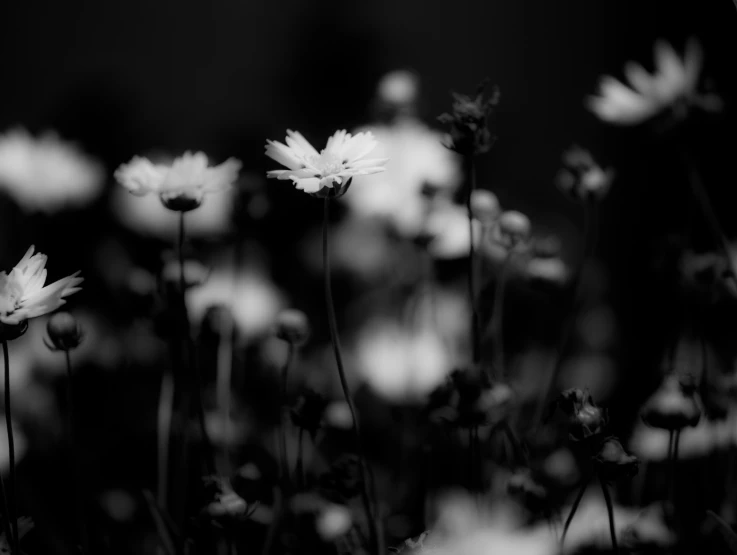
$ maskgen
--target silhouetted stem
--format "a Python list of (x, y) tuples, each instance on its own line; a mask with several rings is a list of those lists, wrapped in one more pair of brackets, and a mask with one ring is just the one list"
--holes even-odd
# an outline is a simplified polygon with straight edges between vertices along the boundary
[(475, 252), (473, 226), (472, 199), (473, 192), (476, 187), (476, 177), (475, 162), (473, 156), (467, 156), (467, 166), (469, 185), (466, 199), (469, 236), (468, 277), (468, 290), (469, 302), (471, 310), (472, 350), (473, 362), (478, 363), (480, 359), (480, 323), (476, 303), (475, 270)]
[(604, 479), (600, 478), (600, 482), (606, 505), (608, 514), (609, 525), (612, 543), (612, 548), (615, 553), (619, 553), (619, 551), (616, 536), (616, 532), (614, 520), (614, 509), (610, 493), (607, 485)]
[(13, 546), (13, 535), (11, 529), (11, 520), (7, 497), (6, 494), (4, 481), (0, 473), (0, 497), (2, 501), (3, 505), (3, 511), (2, 520), (5, 534), (8, 539), (8, 544)]
[(380, 538), (372, 509), (372, 501), (376, 503), (376, 496), (370, 493), (374, 487), (371, 472), (366, 462), (361, 436), (360, 427), (355, 406), (349, 388), (343, 364), (331, 287), (331, 274), (328, 239), (329, 235), (329, 216), (330, 196), (324, 198), (323, 241), (323, 256), (324, 290), (330, 334), (342, 390), (352, 418), (352, 425), (356, 443), (362, 487), (361, 496), (370, 530), (373, 547), (377, 550), (378, 554), (383, 555), (383, 538)]
[(492, 334), (493, 338), (495, 365), (495, 377), (498, 379), (506, 378), (504, 356), (503, 323), (505, 291), (509, 268), (511, 264), (513, 252), (510, 250), (505, 256), (500, 269), (495, 287), (491, 321)]
[(219, 339), (217, 353), (216, 382), (216, 392), (223, 430), (223, 473), (227, 476), (230, 472), (229, 441), (230, 436), (231, 384), (233, 353), (233, 323), (231, 317), (225, 317), (221, 323), (219, 331)]
[(288, 348), (287, 358), (281, 370), (280, 389), (280, 468), (282, 486), (284, 486), (289, 482), (289, 467), (287, 445), (287, 419), (286, 415), (287, 405), (287, 397), (288, 375), (291, 363), (293, 359), (295, 348), (294, 344), (290, 342)]
[(171, 369), (168, 368), (163, 371), (161, 382), (157, 414), (157, 456), (158, 460), (157, 469), (158, 478), (157, 491), (157, 502), (160, 508), (166, 508), (168, 505), (168, 486), (169, 444), (172, 418), (174, 394), (174, 379)]
[(590, 481), (590, 477), (587, 476), (582, 483), (567, 518), (565, 522), (560, 540), (561, 549), (564, 543), (565, 537), (570, 526), (581, 501)]
[(7, 340), (2, 339), (5, 369), (5, 389), (4, 393), (5, 415), (7, 428), (9, 459), (10, 481), (10, 494), (12, 515), (9, 511), (7, 518), (11, 521), (13, 550), (14, 555), (20, 555), (17, 518), (18, 519), (17, 509), (16, 484), (16, 471), (15, 458), (14, 437), (12, 427), (11, 394), (10, 387), (9, 354)]
[(73, 423), (73, 398), (72, 369), (70, 351), (65, 349), (65, 355), (67, 370), (67, 421), (71, 463), (73, 470), (74, 482), (73, 487), (75, 503), (77, 514), (82, 551), (85, 555), (90, 553), (89, 544), (82, 501), (79, 496), (81, 483), (82, 483), (76, 440)]

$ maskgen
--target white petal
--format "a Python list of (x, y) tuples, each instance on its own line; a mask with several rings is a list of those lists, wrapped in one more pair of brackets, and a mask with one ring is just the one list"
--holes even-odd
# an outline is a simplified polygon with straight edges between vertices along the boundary
[(302, 157), (315, 156), (320, 155), (317, 151), (302, 134), (296, 131), (287, 130), (287, 136), (286, 140), (287, 144), (298, 152)]

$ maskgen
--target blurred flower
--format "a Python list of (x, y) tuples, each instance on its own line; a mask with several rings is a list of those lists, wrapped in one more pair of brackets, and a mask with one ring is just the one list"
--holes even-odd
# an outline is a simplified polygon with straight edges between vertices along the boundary
[(636, 457), (625, 452), (620, 441), (614, 437), (609, 437), (599, 446), (598, 451), (594, 458), (597, 468), (599, 476), (603, 479), (610, 482), (622, 478), (631, 477), (637, 474), (639, 466), (639, 461)]
[(3, 326), (18, 326), (23, 324), (26, 320), (46, 314), (55, 310), (66, 303), (65, 298), (80, 290), (79, 286), (83, 280), (77, 272), (67, 277), (45, 286), (47, 272), (45, 268), (47, 256), (40, 253), (34, 254), (34, 246), (31, 246), (20, 261), (9, 274), (0, 271), (0, 332), (4, 332)]
[(484, 80), (478, 85), (475, 98), (457, 93), (452, 93), (454, 100), (451, 113), (445, 113), (438, 117), (439, 122), (450, 125), (450, 136), (446, 142), (446, 147), (465, 156), (471, 156), (488, 152), (491, 148), (496, 138), (489, 129), (489, 119), (499, 102), (499, 88), (495, 86), (489, 98), (484, 98), (484, 90), (488, 80)]
[(270, 332), (279, 312), (283, 307), (284, 301), (280, 292), (260, 271), (252, 269), (242, 269), (236, 272), (230, 265), (215, 267), (204, 285), (187, 291), (186, 300), (193, 323), (202, 322), (209, 308), (218, 305), (224, 305), (229, 307), (240, 335), (250, 337)]
[(428, 408), (432, 420), (464, 428), (498, 423), (506, 419), (515, 400), (515, 393), (506, 383), (500, 382), (489, 384), (484, 373), (468, 370), (454, 370), (442, 385), (435, 389), (429, 399)]
[(407, 70), (394, 70), (384, 75), (380, 80), (377, 87), (377, 95), (380, 101), (390, 104), (401, 105), (411, 104), (415, 102), (419, 93), (419, 77), (414, 73)]
[(471, 210), (473, 217), (487, 227), (491, 225), (497, 221), (502, 212), (501, 206), (496, 195), (490, 191), (482, 189), (476, 189), (472, 192), (470, 201), (471, 205)]
[(660, 39), (654, 45), (655, 69), (654, 73), (648, 73), (641, 65), (630, 61), (625, 67), (625, 74), (631, 88), (611, 76), (602, 77), (599, 84), (599, 92), (597, 96), (589, 97), (586, 102), (589, 109), (602, 120), (616, 125), (637, 125), (667, 109), (672, 109), (677, 118), (683, 117), (691, 105), (698, 105), (707, 110), (718, 110), (721, 106), (721, 101), (715, 96), (698, 95), (697, 91), (698, 79), (702, 64), (702, 51), (700, 45), (693, 38), (687, 42), (684, 58), (679, 57), (671, 45)]
[(74, 316), (67, 312), (58, 312), (51, 317), (47, 322), (47, 330), (49, 341), (45, 344), (52, 350), (67, 351), (76, 348), (82, 340), (83, 336), (81, 327)]
[(686, 427), (693, 427), (697, 425), (701, 417), (701, 409), (690, 384), (683, 384), (677, 375), (669, 375), (660, 387), (645, 404), (641, 412), (642, 419), (647, 425), (668, 430), (680, 430)]
[(121, 165), (115, 172), (116, 180), (131, 193), (137, 196), (144, 196), (151, 193), (158, 195), (162, 203), (171, 210), (184, 212), (196, 208), (202, 203), (205, 194), (219, 192), (229, 188), (237, 180), (241, 162), (232, 158), (217, 166), (209, 166), (208, 157), (202, 152), (192, 153), (188, 151), (173, 161), (171, 165), (155, 164), (146, 158), (136, 156), (129, 163)]
[(298, 347), (303, 346), (308, 341), (310, 334), (310, 327), (309, 320), (304, 312), (294, 309), (287, 309), (279, 313), (275, 327), (275, 332), (278, 337)]
[(548, 502), (548, 490), (534, 478), (530, 469), (525, 468), (515, 471), (509, 478), (507, 482), (507, 491), (510, 495), (519, 499), (522, 504), (532, 511), (535, 512), (545, 509)]
[(273, 170), (268, 172), (267, 176), (282, 180), (291, 179), (298, 189), (317, 196), (340, 196), (346, 191), (355, 176), (372, 174), (384, 171), (383, 165), (389, 160), (377, 158), (370, 159), (364, 158), (375, 149), (377, 142), (370, 131), (353, 135), (343, 130), (338, 131), (328, 139), (326, 146), (320, 153), (299, 133), (288, 129), (286, 144), (277, 141), (267, 140), (266, 155), (287, 168), (286, 170)]
[(532, 257), (527, 260), (525, 270), (525, 274), (528, 279), (534, 282), (550, 283), (561, 286), (568, 282), (570, 275), (570, 271), (567, 265), (561, 258), (555, 257)]
[(607, 411), (597, 406), (588, 392), (577, 388), (573, 388), (562, 392), (557, 401), (558, 405), (569, 418), (569, 433), (572, 440), (586, 440), (602, 433), (608, 421)]
[(582, 200), (594, 199), (599, 200), (608, 192), (614, 177), (614, 171), (609, 168), (605, 170), (598, 165), (589, 152), (574, 144), (563, 156), (564, 169), (560, 170), (556, 178), (557, 185), (563, 192), (577, 199)]
[(246, 501), (233, 490), (229, 480), (221, 477), (209, 477), (205, 479), (207, 488), (211, 490), (212, 500), (203, 508), (202, 512), (211, 518), (216, 519), (232, 519), (246, 516), (248, 511), (248, 505)]
[(127, 491), (123, 489), (111, 489), (100, 494), (99, 503), (104, 512), (115, 521), (119, 523), (130, 522), (134, 517), (137, 506), (136, 499)]
[[(137, 233), (152, 236), (169, 242), (178, 235), (179, 214), (166, 208), (156, 196), (136, 197), (128, 193), (122, 188), (115, 188), (111, 200), (111, 209), (122, 224)], [(224, 235), (233, 228), (232, 215), (236, 198), (236, 190), (232, 188), (217, 195), (211, 195), (208, 201), (195, 210), (187, 214), (186, 230), (188, 238), (197, 238)]]
[(316, 529), (321, 538), (325, 541), (330, 542), (347, 533), (353, 527), (353, 520), (349, 508), (342, 504), (328, 503), (318, 511), (316, 519)]
[(529, 218), (520, 212), (511, 210), (502, 213), (492, 231), (491, 236), (492, 242), (502, 247), (508, 251), (519, 250), (524, 250), (528, 245), (531, 232), (531, 224)]
[(440, 384), (452, 368), (452, 362), (440, 336), (429, 326), (418, 329), (408, 328), (389, 318), (376, 318), (368, 323), (358, 334), (356, 352), (358, 372), (375, 393), (392, 401), (419, 400)]
[(426, 186), (450, 193), (458, 187), (462, 178), (459, 158), (440, 144), (442, 134), (427, 127), (419, 121), (409, 118), (402, 118), (392, 125), (367, 127), (362, 130), (372, 132), (379, 142), (374, 155), (392, 159), (385, 172), (362, 178), (352, 186), (351, 194), (342, 198), (354, 214), (364, 217), (376, 217), (388, 222), (400, 233), (407, 236), (416, 236), (421, 230), (427, 210), (428, 199), (423, 191)]
[(81, 152), (74, 144), (63, 141), (54, 132), (47, 132), (35, 139), (25, 129), (14, 129), (0, 136), (0, 189), (4, 190), (26, 211), (38, 210), (48, 212), (54, 212), (65, 208), (85, 205), (93, 200), (101, 191), (105, 176), (104, 169), (100, 163)]
[[(424, 232), (428, 239), (427, 249), (432, 256), (438, 259), (454, 259), (468, 256), (471, 238), (471, 231), (466, 208), (462, 206), (443, 199), (438, 199), (428, 215)], [(476, 246), (480, 242), (482, 234), (482, 224), (474, 219), (471, 223), (474, 243)]]

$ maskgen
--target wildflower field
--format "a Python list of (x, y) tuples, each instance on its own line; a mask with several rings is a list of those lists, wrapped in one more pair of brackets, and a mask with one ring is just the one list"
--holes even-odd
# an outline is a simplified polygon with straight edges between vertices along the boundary
[(19, 555), (390, 555), (737, 554), (737, 227), (731, 212), (735, 204), (737, 1), (597, 3), (460, 0), (452, 3), (320, 0), (314, 3), (134, 2), (14, 5), (7, 9), (6, 72), (0, 104), (0, 406), (0, 553)]

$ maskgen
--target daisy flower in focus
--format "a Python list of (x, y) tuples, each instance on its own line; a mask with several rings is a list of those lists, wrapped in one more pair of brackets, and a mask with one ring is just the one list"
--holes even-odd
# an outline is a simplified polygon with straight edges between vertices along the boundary
[(717, 111), (722, 103), (715, 95), (700, 95), (697, 90), (699, 74), (702, 66), (702, 49), (695, 40), (691, 39), (687, 44), (683, 59), (678, 55), (670, 44), (662, 40), (656, 42), (654, 48), (655, 68), (653, 74), (647, 71), (639, 64), (630, 61), (625, 67), (625, 76), (630, 86), (608, 75), (601, 78), (598, 95), (589, 97), (586, 101), (587, 107), (601, 120), (618, 125), (637, 125), (670, 108), (678, 118), (682, 118), (690, 105), (698, 105), (709, 111)]
[(326, 147), (319, 152), (297, 131), (287, 130), (286, 144), (277, 141), (267, 140), (265, 154), (289, 169), (268, 171), (266, 176), (282, 180), (291, 179), (298, 189), (320, 197), (332, 196), (336, 197), (344, 194), (355, 176), (372, 174), (384, 171), (384, 164), (389, 160), (385, 158), (365, 158), (378, 144), (371, 132), (363, 132), (353, 135), (344, 130), (338, 131), (328, 139)]
[(83, 281), (78, 272), (44, 287), (47, 272), (45, 268), (47, 256), (40, 253), (34, 254), (34, 249), (32, 245), (18, 264), (14, 267), (10, 273), (0, 272), (0, 324), (11, 326), (17, 326), (29, 319), (43, 315), (53, 311), (66, 303), (65, 298), (80, 290), (79, 284)]
[(205, 194), (219, 192), (230, 188), (237, 179), (242, 163), (232, 157), (218, 166), (210, 166), (207, 156), (201, 152), (192, 153), (188, 151), (182, 156), (175, 159), (171, 165), (156, 164), (144, 157), (136, 156), (128, 163), (120, 166), (115, 173), (116, 180), (135, 196), (144, 196), (150, 193), (157, 194), (164, 205), (171, 210), (185, 212), (198, 207), (202, 203)]
[(0, 187), (24, 209), (30, 211), (54, 212), (73, 206), (81, 206), (90, 202), (101, 192), (105, 176), (104, 168), (99, 162), (83, 153), (73, 144), (62, 140), (54, 132), (47, 132), (36, 138), (23, 129), (15, 129), (0, 135)]

